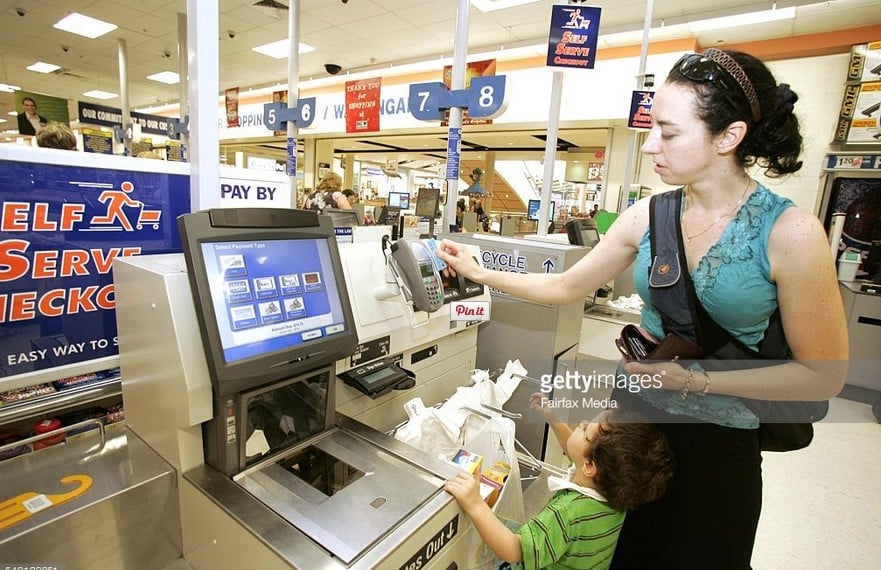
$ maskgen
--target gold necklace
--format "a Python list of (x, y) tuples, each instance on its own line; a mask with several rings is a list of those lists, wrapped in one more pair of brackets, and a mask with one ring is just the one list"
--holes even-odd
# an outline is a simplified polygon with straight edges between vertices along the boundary
[[(689, 235), (685, 234), (686, 241), (690, 243), (692, 239), (700, 236), (704, 234), (716, 225), (720, 221), (724, 218), (732, 215), (742, 203), (752, 182), (751, 178), (748, 177), (746, 186), (738, 201), (734, 205), (734, 206), (714, 219), (709, 225), (699, 232)], [(687, 196), (689, 187), (686, 185), (686, 200), (682, 215), (684, 217), (687, 206)]]

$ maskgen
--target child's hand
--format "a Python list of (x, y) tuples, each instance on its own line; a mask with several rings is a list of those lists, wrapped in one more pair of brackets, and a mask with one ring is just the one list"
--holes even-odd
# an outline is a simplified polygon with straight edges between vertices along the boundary
[(456, 477), (447, 481), (445, 485), (445, 490), (454, 496), (460, 506), (466, 513), (470, 513), (484, 503), (479, 494), (479, 473), (471, 474), (464, 472), (460, 472)]
[(543, 414), (547, 422), (551, 423), (552, 422), (559, 421), (553, 409), (549, 405), (549, 400), (544, 394), (539, 392), (531, 395), (529, 403), (530, 409), (538, 410)]

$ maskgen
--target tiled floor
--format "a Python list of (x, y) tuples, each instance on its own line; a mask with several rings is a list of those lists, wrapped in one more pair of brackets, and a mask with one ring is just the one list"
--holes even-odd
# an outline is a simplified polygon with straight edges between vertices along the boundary
[(753, 559), (753, 569), (758, 570), (866, 570), (878, 568), (881, 560), (881, 425), (875, 420), (869, 405), (842, 399), (834, 399), (826, 420), (815, 425), (815, 439), (807, 449), (785, 453), (766, 453), (763, 462), (764, 484), (764, 501)]

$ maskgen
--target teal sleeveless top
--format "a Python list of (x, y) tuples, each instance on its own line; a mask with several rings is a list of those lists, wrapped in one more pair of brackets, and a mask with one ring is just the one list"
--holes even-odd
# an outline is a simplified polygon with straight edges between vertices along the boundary
[[(770, 277), (770, 265), (767, 254), (768, 237), (774, 224), (783, 211), (794, 204), (790, 200), (781, 197), (759, 184), (757, 189), (740, 208), (719, 239), (709, 250), (691, 274), (698, 298), (711, 317), (744, 344), (755, 349), (763, 337), (771, 315), (777, 307), (777, 290)], [(640, 395), (654, 406), (675, 415), (686, 415), (696, 419), (730, 427), (749, 429), (758, 427), (758, 418), (737, 397), (709, 394), (704, 397), (692, 396), (682, 401), (679, 391), (667, 390), (641, 390)], [(658, 337), (664, 336), (660, 315), (652, 305), (648, 284), (648, 275), (652, 260), (648, 228), (640, 242), (634, 269), (635, 288), (645, 304), (641, 318), (641, 326)]]

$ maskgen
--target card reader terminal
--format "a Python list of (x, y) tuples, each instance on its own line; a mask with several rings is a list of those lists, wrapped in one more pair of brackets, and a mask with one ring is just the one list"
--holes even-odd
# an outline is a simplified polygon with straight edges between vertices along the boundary
[(346, 383), (374, 399), (392, 389), (407, 389), (415, 386), (415, 378), (397, 364), (398, 360), (394, 357), (387, 357), (344, 372), (337, 375)]
[(431, 312), (438, 310), (443, 304), (444, 298), (443, 283), (437, 267), (432, 257), (433, 252), (423, 240), (402, 238), (391, 244), (391, 256), (403, 283), (405, 293), (416, 309)]

